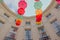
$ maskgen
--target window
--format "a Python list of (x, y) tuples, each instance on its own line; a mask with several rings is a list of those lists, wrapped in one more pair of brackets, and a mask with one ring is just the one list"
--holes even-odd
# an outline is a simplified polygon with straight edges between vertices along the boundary
[(17, 28), (12, 26), (11, 30), (9, 32), (6, 36), (4, 40), (16, 40), (15, 37), (17, 29)]
[(57, 31), (60, 31), (60, 23), (56, 20), (58, 19), (54, 19), (51, 23), (55, 28)]
[(52, 23), (52, 24), (56, 30), (57, 33), (56, 33), (59, 37), (60, 35), (60, 22), (59, 22), (55, 19)]
[(46, 17), (49, 18), (53, 17), (52, 16), (50, 12)]
[(6, 36), (4, 40), (16, 40), (15, 37), (15, 33), (11, 32), (9, 32), (7, 36)]
[(58, 29), (56, 30), (60, 31), (60, 26), (57, 21), (52, 24)]
[(31, 40), (31, 30), (25, 30), (26, 38), (26, 40)]
[(48, 35), (47, 35), (45, 30), (42, 26), (41, 28), (38, 28), (40, 35), (40, 39), (38, 40), (49, 40), (50, 39)]
[(8, 36), (6, 37), (15, 38), (15, 34), (17, 33), (13, 32), (10, 32), (6, 35)]
[(9, 18), (8, 14), (4, 13), (4, 17), (8, 17)]
[(55, 8), (58, 9), (60, 8), (60, 4), (57, 4)]
[(53, 23), (54, 26), (56, 30), (56, 33), (59, 37), (60, 35), (60, 25), (57, 21)]
[(2, 27), (4, 23), (4, 22), (0, 20), (0, 27)]
[(0, 23), (3, 24), (4, 24), (4, 22), (0, 20)]
[(7, 35), (8, 36), (6, 37), (15, 38), (16, 32), (13, 30), (16, 30), (12, 27)]
[(30, 21), (26, 21), (26, 25), (30, 25), (31, 24)]
[(16, 31), (19, 29), (16, 27), (12, 26), (11, 31), (17, 32)]
[(52, 24), (57, 21), (56, 17), (52, 22), (51, 20), (51, 24)]
[[(41, 28), (38, 28), (40, 34), (41, 34), (45, 33), (45, 29), (43, 27), (39, 27)], [(42, 38), (42, 35), (41, 36)]]

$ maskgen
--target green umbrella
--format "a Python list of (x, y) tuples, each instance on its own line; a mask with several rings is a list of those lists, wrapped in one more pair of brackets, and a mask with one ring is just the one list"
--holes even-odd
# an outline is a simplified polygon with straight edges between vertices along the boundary
[(20, 15), (17, 15), (17, 18), (23, 19), (24, 18)]
[(34, 3), (34, 8), (37, 9), (41, 9), (43, 4), (41, 3), (43, 2), (39, 1)]
[(3, 0), (0, 0), (1, 3)]

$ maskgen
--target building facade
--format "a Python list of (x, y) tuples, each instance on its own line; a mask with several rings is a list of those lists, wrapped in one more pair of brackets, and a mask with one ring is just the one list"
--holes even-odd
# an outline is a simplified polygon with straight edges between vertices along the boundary
[[(56, 3), (56, 0), (52, 0), (51, 4), (50, 5), (43, 13), (43, 17), (42, 20), (43, 18), (42, 23), (41, 25), (36, 25), (35, 22), (35, 16), (29, 17), (23, 17), (23, 20), (21, 25), (19, 26), (18, 27), (20, 28), (17, 28), (16, 24), (15, 26), (15, 21), (17, 17), (16, 18), (16, 14), (13, 14), (15, 13), (10, 10), (9, 9), (4, 2), (0, 2), (0, 40), (60, 40), (60, 13), (59, 15), (60, 11), (60, 5)], [(13, 35), (12, 39), (9, 35), (10, 35), (13, 34)]]

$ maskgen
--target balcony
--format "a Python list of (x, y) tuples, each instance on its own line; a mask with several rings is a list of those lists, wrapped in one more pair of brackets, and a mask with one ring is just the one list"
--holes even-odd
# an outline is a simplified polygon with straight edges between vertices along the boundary
[(48, 37), (50, 36), (45, 36), (39, 39), (40, 40), (52, 40)]
[(27, 40), (33, 40), (31, 39), (24, 39)]
[(5, 39), (3, 40), (17, 40), (15, 38), (5, 37)]
[(46, 35), (42, 36), (39, 40), (50, 40), (50, 37)]
[(9, 32), (9, 33), (5, 38), (4, 40), (15, 40), (15, 32)]

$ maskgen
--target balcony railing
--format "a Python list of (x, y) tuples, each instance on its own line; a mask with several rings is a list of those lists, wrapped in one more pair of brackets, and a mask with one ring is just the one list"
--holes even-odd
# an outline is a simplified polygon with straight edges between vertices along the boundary
[(50, 36), (44, 36), (39, 39), (40, 40), (52, 40), (48, 37)]
[(34, 40), (32, 39), (22, 39), (25, 40)]
[(17, 40), (15, 38), (7, 37), (6, 36), (4, 40)]
[(38, 40), (51, 40), (49, 36), (45, 35), (44, 35)]

